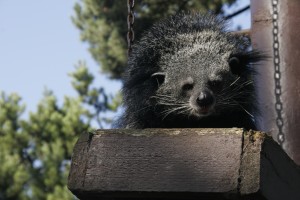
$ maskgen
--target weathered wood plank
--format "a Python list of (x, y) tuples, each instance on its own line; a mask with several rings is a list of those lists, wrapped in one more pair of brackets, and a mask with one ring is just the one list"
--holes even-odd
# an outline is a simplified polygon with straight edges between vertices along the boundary
[(71, 186), (72, 190), (76, 191), (80, 191), (83, 190), (84, 182), (86, 175), (86, 166), (89, 159), (89, 153), (88, 155), (90, 139), (92, 138), (92, 134), (86, 133), (81, 135), (76, 144), (73, 151), (71, 169), (69, 174), (68, 185)]
[(233, 128), (231, 129), (156, 129), (134, 130), (127, 129), (99, 130), (89, 135), (83, 135), (75, 146), (68, 186), (73, 193), (80, 197), (89, 196), (112, 197), (148, 197), (161, 197), (165, 195), (177, 197), (181, 194), (185, 197), (205, 196), (218, 197), (243, 195), (256, 193), (259, 189), (259, 177), (260, 151), (264, 136), (258, 133), (254, 134), (246, 133), (241, 129)]
[(260, 184), (260, 160), (261, 146), (263, 142), (267, 136), (264, 134), (260, 132), (255, 132), (252, 131), (248, 132), (244, 132), (243, 143), (242, 147), (243, 149), (241, 157), (240, 175), (241, 183), (240, 193), (243, 194), (249, 194), (259, 190)]

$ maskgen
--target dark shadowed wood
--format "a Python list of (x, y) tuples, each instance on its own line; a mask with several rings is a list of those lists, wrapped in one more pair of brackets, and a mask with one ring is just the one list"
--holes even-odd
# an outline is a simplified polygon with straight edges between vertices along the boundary
[(300, 167), (295, 164), (289, 157), (285, 152), (277, 143), (270, 139), (266, 139), (263, 144), (262, 148), (261, 165), (261, 180), (260, 182), (262, 194), (268, 199), (273, 200), (283, 200), (281, 199), (300, 200)]
[(90, 158), (88, 155), (90, 141), (92, 137), (93, 134), (90, 134), (86, 133), (81, 135), (81, 136), (78, 140), (73, 151), (71, 168), (69, 176), (68, 184), (72, 190), (76, 191), (80, 191), (84, 189), (83, 188), (85, 181), (86, 173), (86, 169), (87, 163)]
[(177, 197), (182, 199), (204, 197), (213, 199), (234, 198), (241, 196), (253, 195), (259, 191), (260, 157), (261, 144), (266, 136), (260, 133), (252, 133), (244, 132), (243, 129), (231, 128), (233, 129), (156, 129), (134, 130), (127, 129), (99, 130), (91, 134), (83, 134), (75, 146), (68, 186), (73, 193), (82, 199), (90, 199), (99, 197), (144, 198), (173, 198)]

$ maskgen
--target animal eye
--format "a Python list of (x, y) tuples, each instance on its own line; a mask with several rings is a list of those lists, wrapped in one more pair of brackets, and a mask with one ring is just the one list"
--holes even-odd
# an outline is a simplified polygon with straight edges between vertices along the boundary
[(194, 81), (192, 77), (188, 77), (186, 78), (182, 81), (180, 85), (182, 90), (182, 91), (187, 92), (193, 89), (194, 87)]
[(209, 81), (208, 84), (211, 89), (215, 91), (217, 91), (221, 90), (223, 83), (222, 85), (222, 81), (216, 80), (212, 81)]
[(182, 90), (187, 91), (194, 89), (193, 88), (193, 84), (189, 83), (187, 83), (182, 86)]
[(164, 83), (165, 79), (165, 73), (161, 72), (159, 72), (152, 74), (152, 76), (151, 77), (155, 79), (156, 79), (157, 83), (160, 85)]
[(234, 56), (234, 57), (229, 58), (228, 63), (230, 67), (232, 73), (238, 75), (241, 73), (240, 59)]

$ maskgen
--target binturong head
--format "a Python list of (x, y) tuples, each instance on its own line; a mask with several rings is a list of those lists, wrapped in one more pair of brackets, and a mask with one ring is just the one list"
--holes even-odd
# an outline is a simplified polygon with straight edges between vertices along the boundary
[(168, 128), (183, 127), (232, 127), (255, 128), (253, 116), (256, 112), (255, 94), (253, 80), (254, 72), (253, 65), (265, 57), (259, 52), (250, 49), (250, 41), (247, 37), (231, 34), (226, 31), (226, 21), (214, 15), (190, 14), (179, 14), (154, 25), (149, 31), (145, 33), (139, 42), (134, 45), (132, 53), (128, 63), (128, 68), (125, 75), (123, 91), (125, 112), (120, 121), (121, 127), (138, 128), (155, 128), (164, 127)]

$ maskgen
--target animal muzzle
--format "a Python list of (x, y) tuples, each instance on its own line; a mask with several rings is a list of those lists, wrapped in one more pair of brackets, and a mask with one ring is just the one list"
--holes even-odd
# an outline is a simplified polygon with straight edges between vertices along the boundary
[(201, 113), (205, 114), (209, 112), (213, 106), (215, 101), (213, 94), (209, 91), (207, 90), (203, 90), (205, 91), (200, 92), (199, 96), (197, 97), (196, 102), (199, 107), (198, 111)]

